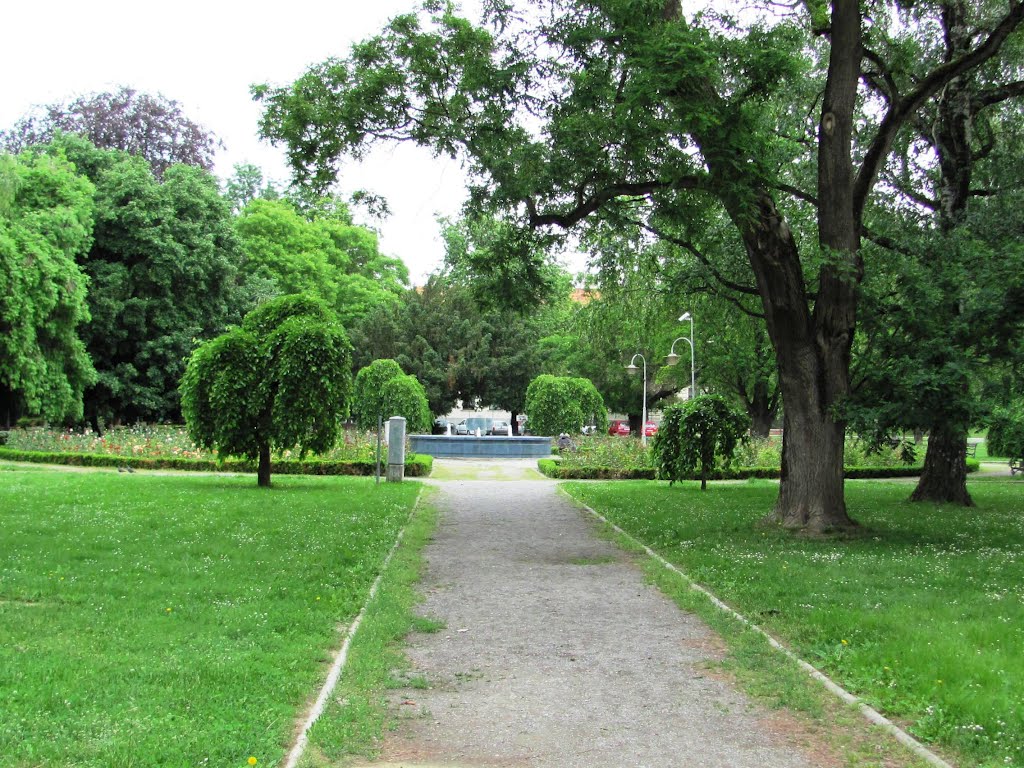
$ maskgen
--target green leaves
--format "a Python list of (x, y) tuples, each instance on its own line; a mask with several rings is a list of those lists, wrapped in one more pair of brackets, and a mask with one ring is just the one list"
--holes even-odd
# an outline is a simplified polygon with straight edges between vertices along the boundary
[(320, 302), (306, 296), (284, 296), (263, 305), (247, 315), (241, 326), (201, 346), (192, 354), (181, 382), (182, 409), (191, 437), (203, 447), (218, 449), (221, 454), (260, 459), (261, 449), (269, 446), (279, 450), (294, 448), (324, 452), (334, 445), (340, 430), (340, 421), (349, 408), (351, 389), (351, 346), (344, 330)]
[(425, 389), (414, 376), (405, 374), (397, 362), (391, 359), (377, 359), (359, 371), (356, 377), (353, 410), (357, 423), (362, 429), (375, 429), (379, 415), (385, 421), (393, 416), (403, 416), (406, 420), (408, 433), (429, 431), (432, 419)]
[(593, 423), (602, 431), (607, 423), (607, 415), (602, 398), (590, 380), (581, 378), (561, 377), (544, 374), (535, 378), (527, 388), (526, 407), (531, 433), (538, 435), (554, 435), (562, 433), (579, 434), (583, 426)]
[(90, 319), (85, 297), (88, 280), (75, 261), (91, 245), (93, 228), (93, 186), (63, 158), (26, 153), (19, 156), (0, 155), (0, 406), (6, 410), (0, 417), (11, 418), (23, 414), (57, 420), (80, 418), (83, 410), (83, 391), (96, 380), (96, 373), (79, 335), (81, 325)]
[[(296, 201), (257, 199), (247, 204), (235, 221), (235, 228), (252, 272), (269, 281), (281, 294), (302, 293), (321, 298), (346, 326), (379, 305), (393, 305), (406, 286), (409, 272), (400, 259), (385, 256), (379, 252), (376, 234), (368, 229), (352, 225), (345, 209), (323, 213), (338, 201), (328, 198), (317, 198), (311, 201)], [(296, 205), (305, 206), (305, 212), (298, 210)]]
[(707, 476), (715, 470), (719, 460), (727, 467), (731, 462), (737, 445), (746, 438), (749, 421), (723, 397), (716, 395), (705, 395), (665, 409), (661, 425), (654, 439), (653, 448), (659, 468), (659, 475), (672, 483), (690, 476), (699, 469), (703, 489), (706, 489)]

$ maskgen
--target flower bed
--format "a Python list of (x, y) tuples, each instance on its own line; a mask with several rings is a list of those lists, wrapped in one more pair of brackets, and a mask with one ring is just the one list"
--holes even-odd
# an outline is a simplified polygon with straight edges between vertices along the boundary
[[(558, 459), (541, 459), (537, 467), (545, 475), (558, 479), (655, 479), (657, 472), (650, 442), (646, 448), (635, 438), (599, 436), (584, 436), (574, 440), (572, 448), (557, 450)], [(869, 452), (862, 441), (852, 437), (847, 440), (845, 451), (845, 476), (850, 479), (859, 478), (912, 477), (919, 475), (922, 469), (921, 463), (905, 463), (897, 448), (886, 447), (877, 452)], [(758, 478), (777, 479), (780, 473), (782, 443), (780, 438), (751, 440), (739, 448), (731, 468), (711, 473), (709, 480)], [(978, 471), (980, 464), (975, 460), (967, 459), (968, 472)], [(692, 479), (700, 479), (695, 473)]]
[[(102, 437), (91, 431), (61, 430), (38, 427), (7, 432), (7, 444), (0, 449), (0, 457), (6, 460), (77, 466), (106, 467), (129, 467), (141, 469), (170, 469), (200, 471), (255, 472), (255, 462), (218, 457), (217, 452), (201, 449), (192, 442), (184, 427), (171, 425), (138, 425), (111, 429)], [(371, 475), (375, 473), (376, 434), (346, 430), (343, 438), (330, 452), (299, 458), (297, 452), (283, 451), (273, 456), (272, 472), (276, 474)], [(406, 475), (411, 477), (428, 476), (432, 466), (432, 457), (406, 452)], [(386, 463), (386, 447), (381, 459)]]

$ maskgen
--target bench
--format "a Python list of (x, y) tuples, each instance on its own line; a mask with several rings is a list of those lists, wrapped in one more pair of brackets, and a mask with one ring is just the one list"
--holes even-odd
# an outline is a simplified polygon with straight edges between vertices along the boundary
[(1009, 465), (1011, 476), (1015, 475), (1019, 472), (1024, 473), (1024, 459), (1017, 458), (1019, 459), (1012, 459), (1009, 461)]
[(981, 441), (968, 440), (966, 446), (966, 456), (971, 457), (976, 457), (977, 448), (980, 442)]

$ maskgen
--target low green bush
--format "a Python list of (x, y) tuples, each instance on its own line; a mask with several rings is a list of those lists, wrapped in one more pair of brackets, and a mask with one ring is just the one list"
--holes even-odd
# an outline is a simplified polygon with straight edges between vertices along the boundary
[[(148, 458), (100, 454), (24, 451), (0, 448), (0, 459), (15, 461), (70, 466), (91, 467), (129, 467), (135, 469), (232, 472), (247, 473), (256, 471), (256, 462), (231, 459), (222, 461), (185, 458)], [(375, 471), (375, 461), (345, 461), (314, 459), (300, 460), (278, 460), (272, 462), (272, 473), (277, 474), (310, 475), (373, 475)], [(419, 454), (406, 454), (405, 474), (409, 477), (419, 477), (428, 476), (432, 469), (433, 457)]]

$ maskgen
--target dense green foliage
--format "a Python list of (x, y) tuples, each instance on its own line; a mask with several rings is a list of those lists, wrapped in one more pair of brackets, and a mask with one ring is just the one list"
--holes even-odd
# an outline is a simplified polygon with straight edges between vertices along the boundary
[[(790, 14), (752, 13), (742, 21), (727, 14), (690, 12), (677, 0), (612, 0), (600, 3), (545, 0), (532, 3), (487, 3), (477, 22), (452, 4), (430, 2), (389, 22), (377, 35), (310, 69), (287, 87), (257, 86), (253, 94), (265, 104), (263, 135), (286, 144), (297, 177), (325, 187), (334, 180), (341, 158), (361, 155), (375, 142), (409, 141), (464, 160), (474, 178), (467, 209), (483, 220), (496, 216), (521, 234), (518, 240), (553, 247), (578, 230), (586, 239), (602, 229), (627, 229), (637, 239), (655, 239), (704, 261), (717, 282), (760, 299), (786, 405), (787, 459), (776, 515), (790, 527), (823, 530), (852, 525), (842, 500), (841, 464), (845, 426), (838, 411), (851, 392), (850, 362), (865, 264), (861, 243), (878, 178), (902, 129), (910, 129), (926, 104), (942, 101), (960, 80), (987, 66), (1012, 82), (1020, 72), (1012, 63), (1024, 12), (1018, 2), (978, 9), (967, 3), (866, 6), (858, 2), (796, 6)], [(754, 277), (736, 285), (715, 252), (695, 240), (720, 213), (727, 218)], [(940, 54), (913, 45), (944, 37), (964, 37), (962, 48)], [(533, 264), (530, 248), (508, 252), (528, 268)], [(908, 165), (907, 178), (925, 178), (932, 169)], [(872, 91), (870, 101), (859, 98), (862, 87)]]
[(702, 490), (706, 490), (706, 481), (721, 461), (727, 468), (731, 463), (737, 446), (746, 436), (749, 426), (749, 419), (738, 411), (724, 397), (717, 395), (703, 395), (665, 409), (660, 427), (654, 438), (653, 450), (657, 458), (659, 476), (673, 483), (697, 472), (701, 480)]
[(387, 380), (382, 390), (383, 412), (390, 414), (389, 418), (395, 416), (400, 416), (406, 419), (406, 434), (430, 432), (433, 418), (430, 411), (424, 388), (413, 375), (404, 374)]
[(583, 426), (593, 424), (602, 432), (607, 425), (607, 413), (601, 396), (589, 380), (576, 377), (559, 377), (543, 373), (531, 382), (526, 392), (526, 411), (531, 432), (536, 435), (555, 435), (563, 432), (573, 435), (579, 435)]
[(356, 374), (353, 397), (352, 412), (358, 426), (363, 429), (375, 429), (379, 418), (385, 421), (394, 416), (405, 417), (407, 433), (430, 432), (432, 417), (425, 390), (415, 376), (405, 374), (396, 361), (389, 359), (377, 359)]
[(92, 247), (80, 257), (80, 265), (89, 278), (88, 304), (91, 318), (81, 333), (100, 378), (86, 393), (86, 414), (98, 429), (100, 423), (172, 420), (179, 414), (177, 385), (196, 340), (208, 339), (240, 319), (253, 300), (244, 286), (240, 255), (232, 228), (229, 208), (220, 195), (215, 177), (200, 168), (182, 165), (170, 166), (160, 182), (143, 159), (115, 150), (100, 150), (77, 136), (63, 136), (40, 150), (56, 156), (64, 155), (95, 184), (96, 225)]
[(387, 420), (392, 414), (385, 413), (385, 402), (383, 393), (384, 385), (392, 379), (405, 375), (398, 363), (391, 359), (378, 359), (359, 370), (355, 377), (353, 390), (352, 413), (358, 427), (362, 429), (376, 429), (379, 419)]
[(999, 409), (990, 417), (986, 443), (987, 452), (994, 456), (1002, 456), (1017, 460), (1024, 459), (1024, 408), (1018, 403), (1015, 407)]
[(0, 425), (8, 425), (21, 414), (36, 415), (53, 420), (82, 418), (84, 389), (95, 380), (95, 371), (80, 336), (81, 324), (89, 320), (86, 293), (88, 280), (76, 262), (91, 247), (94, 211), (92, 183), (77, 175), (65, 159), (24, 153), (18, 156), (0, 155)]
[(324, 677), (323, 659), (338, 645), (338, 624), (353, 621), (420, 492), (417, 483), (374, 485), (367, 478), (289, 477), (278, 480), (278, 493), (259, 493), (244, 477), (60, 471), (6, 467), (0, 471), (0, 523), (5, 543), (0, 552), (0, 693), (4, 714), (0, 721), (0, 764), (102, 768), (119, 765), (191, 765), (244, 766), (251, 754), (263, 765), (279, 765), (295, 726)]
[(269, 281), (275, 292), (283, 294), (302, 293), (318, 297), (331, 308), (346, 327), (378, 305), (384, 305), (392, 312), (408, 280), (408, 272), (401, 260), (385, 256), (379, 252), (376, 234), (366, 228), (353, 225), (346, 208), (333, 207), (326, 213), (313, 209), (302, 212), (289, 200), (257, 198), (247, 203), (235, 221), (235, 228), (250, 272)]
[(270, 452), (295, 447), (316, 452), (331, 449), (340, 434), (341, 420), (349, 409), (351, 384), (351, 347), (345, 332), (324, 305), (309, 297), (294, 295), (271, 300), (249, 313), (240, 326), (198, 348), (191, 356), (181, 383), (182, 409), (191, 436), (200, 445), (224, 454), (259, 460), (259, 485), (270, 484)]
[(846, 539), (795, 537), (786, 532), (754, 525), (772, 510), (775, 483), (722, 484), (699, 494), (693, 486), (658, 483), (568, 484), (566, 490), (666, 557), (687, 574), (856, 695), (907, 727), (914, 736), (955, 752), (946, 758), (957, 765), (1024, 766), (1024, 713), (1017, 693), (1024, 684), (1024, 643), (1020, 642), (1024, 616), (1021, 586), (1024, 582), (1024, 520), (1020, 513), (1020, 483), (988, 480), (970, 483), (979, 513), (966, 515), (955, 505), (913, 504), (906, 500), (906, 485), (877, 482), (846, 482), (849, 507), (867, 534)]
[(403, 303), (396, 307), (380, 306), (352, 325), (351, 331), (357, 366), (367, 366), (375, 359), (391, 358), (423, 384), (432, 413), (447, 414), (459, 399), (465, 404), (478, 403), (518, 413), (524, 411), (526, 388), (534, 377), (543, 371), (553, 356), (546, 344), (562, 326), (570, 287), (564, 275), (559, 278), (561, 294), (527, 315), (481, 303), (467, 276), (445, 272), (431, 276), (424, 286), (405, 294)]

